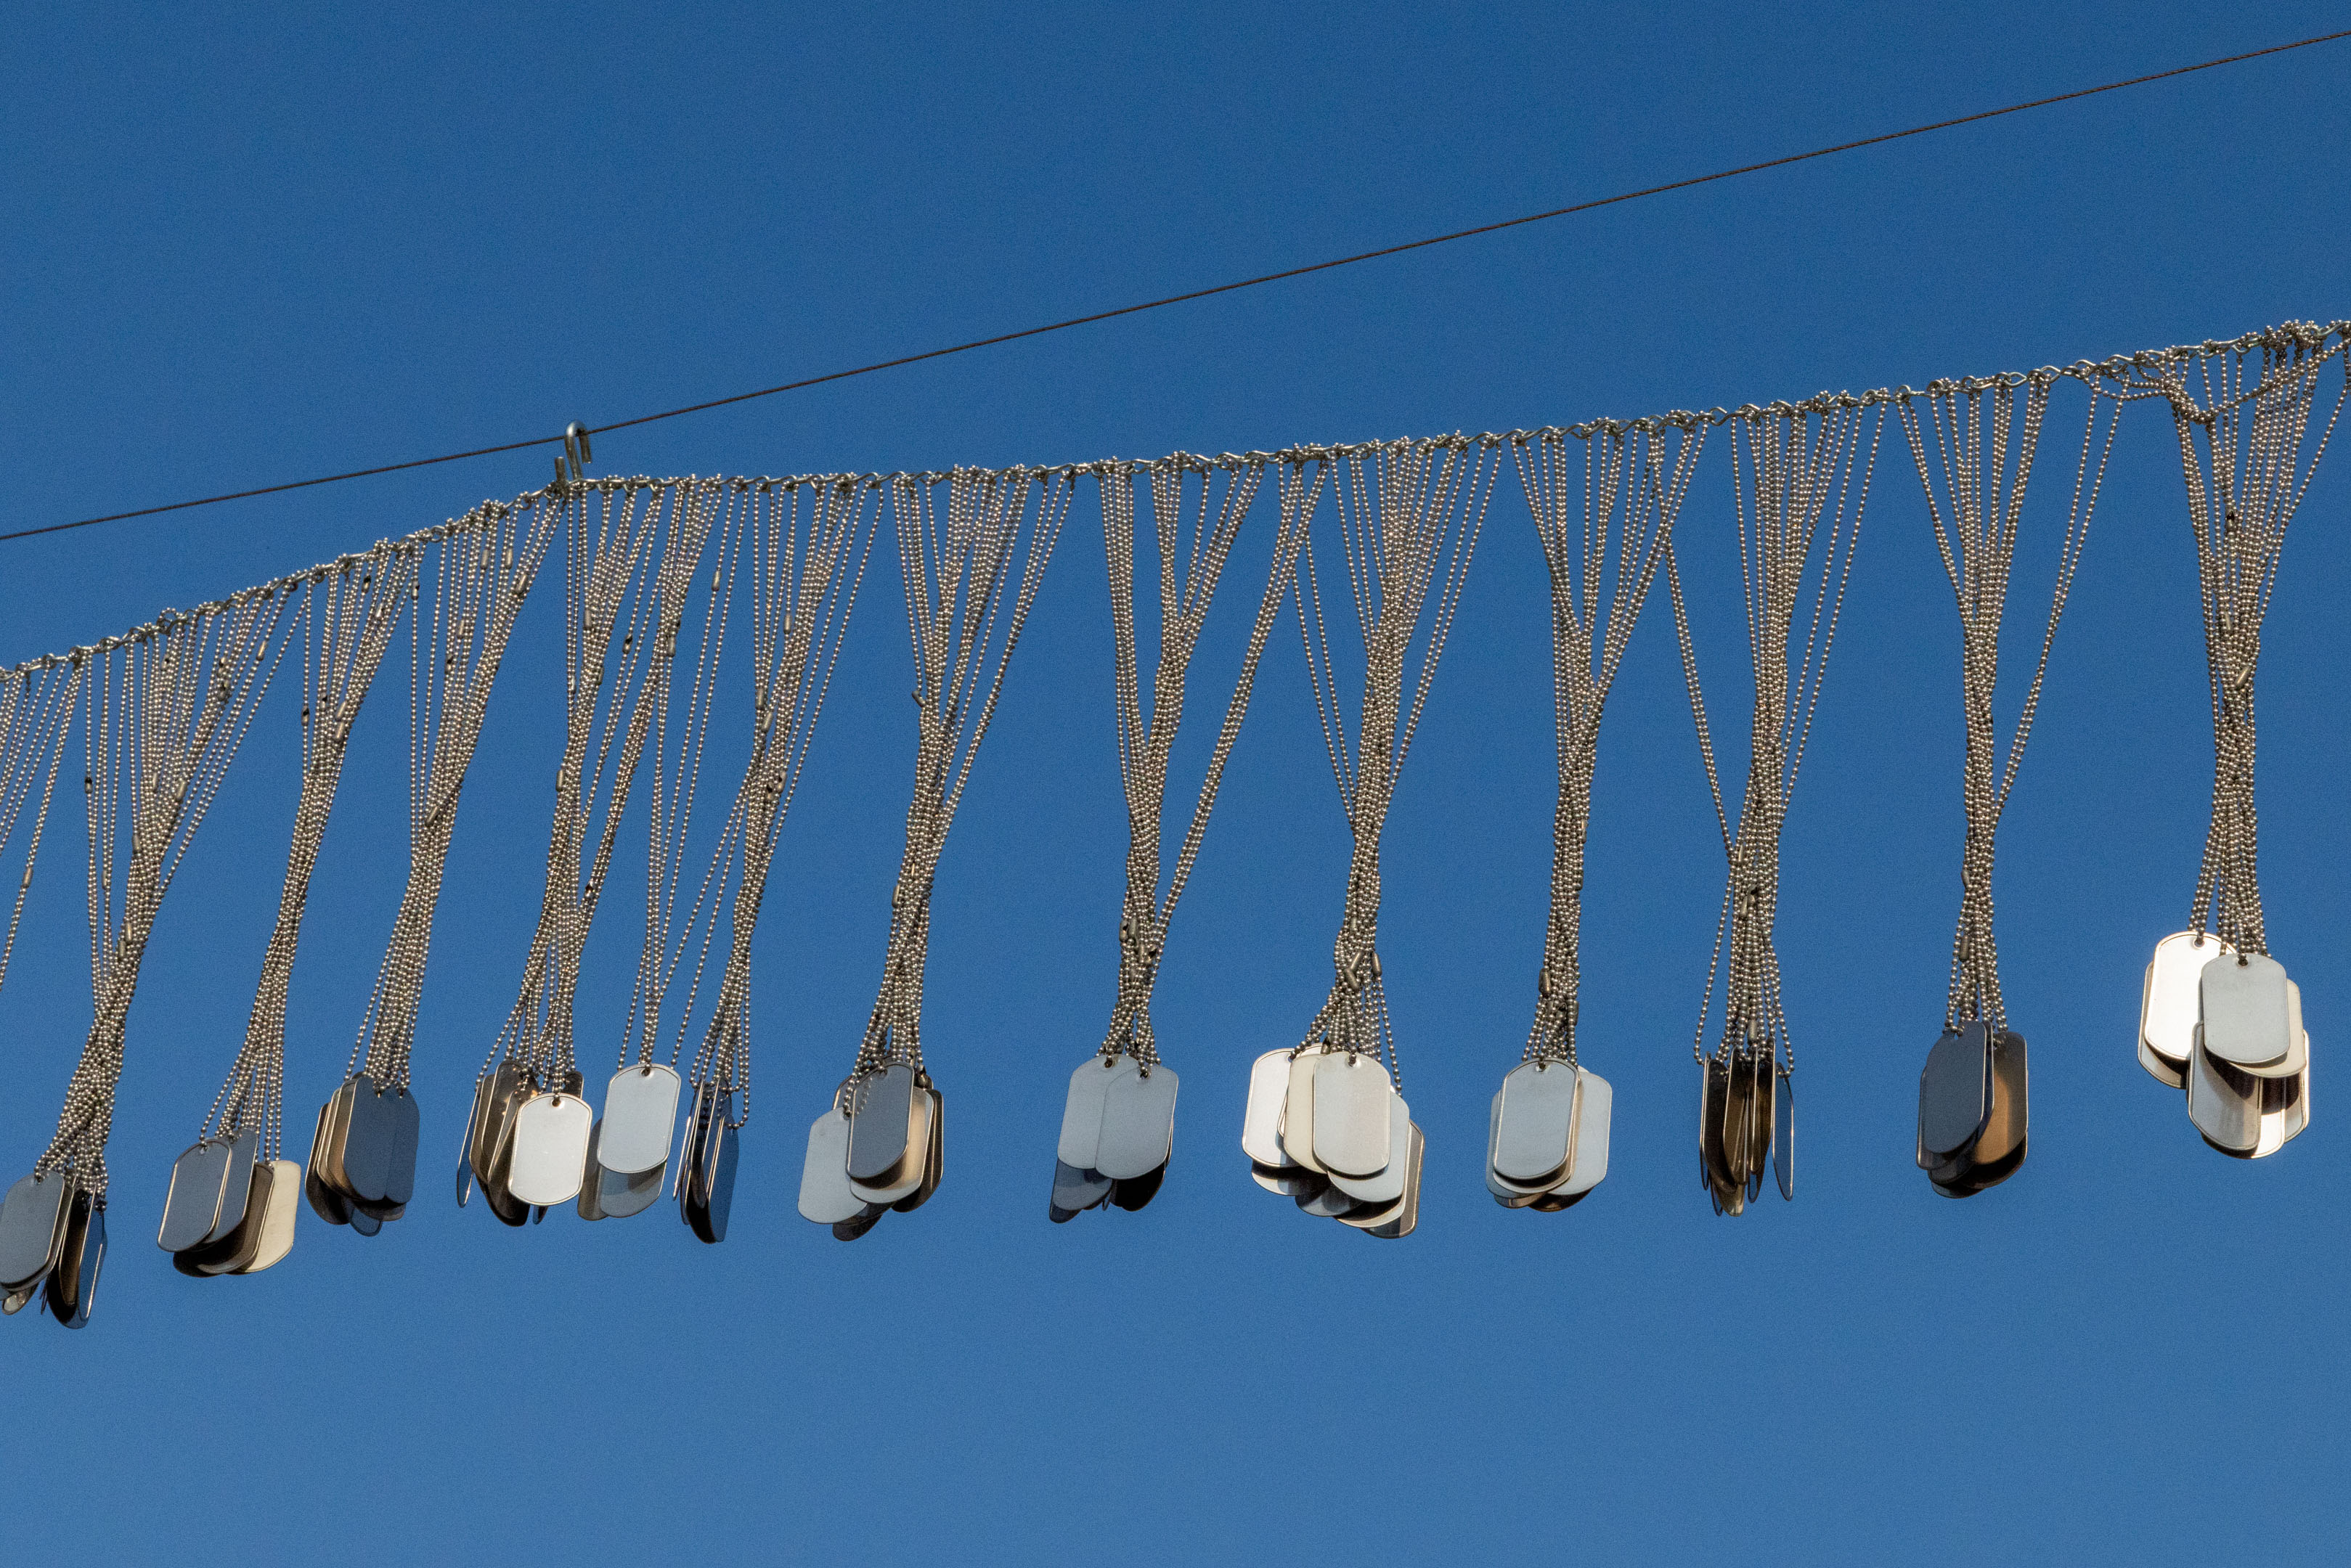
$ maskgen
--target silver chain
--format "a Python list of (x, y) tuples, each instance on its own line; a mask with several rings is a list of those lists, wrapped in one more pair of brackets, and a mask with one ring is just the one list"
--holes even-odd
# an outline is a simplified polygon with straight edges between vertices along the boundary
[(1553, 655), (1553, 703), (1559, 779), (1554, 821), (1550, 905), (1535, 1013), (1521, 1061), (1575, 1063), (1580, 981), (1580, 918), (1591, 800), (1601, 719), (1618, 665), (1662, 562), (1706, 437), (1704, 423), (1653, 431), (1618, 430), (1583, 438), (1580, 506), (1568, 436), (1557, 431), (1512, 443), (1510, 449), (1548, 567)]
[[(1857, 541), (1885, 420), (1858, 403), (1813, 411), (1758, 411), (1731, 423), (1733, 490), (1754, 689), (1748, 781), (1735, 831), (1725, 809), (1673, 545), (1667, 542), (1667, 574), (1686, 681), (1729, 873), (1692, 1053), (1700, 1063), (1717, 977), (1728, 951), (1724, 1022), (1716, 1059), (1775, 1059), (1782, 1073), (1793, 1071), (1794, 1054), (1784, 1016), (1773, 934), (1779, 881), (1779, 841), (1819, 699)], [(1798, 624), (1807, 596), (1811, 612)]]
[(404, 544), (385, 542), (362, 559), (301, 588), (302, 604), (289, 630), (302, 649), (303, 701), (299, 717), (301, 779), (278, 914), (266, 946), (245, 1041), (200, 1130), (200, 1138), (226, 1140), (251, 1130), (262, 1134), (261, 1159), (277, 1159), (282, 1153), (285, 1032), (287, 998), (308, 891), (340, 781), (351, 727), (403, 613), (413, 613), (413, 588), (423, 550)]
[(1967, 389), (1947, 382), (1929, 384), (1924, 417), (1910, 399), (1896, 405), (1925, 493), (1938, 547), (1957, 601), (1961, 634), (1961, 690), (1965, 739), (1962, 800), (1966, 828), (1961, 863), (1961, 898), (1947, 1002), (1946, 1029), (1976, 1019), (2002, 1032), (2009, 1027), (1998, 976), (1991, 887), (1996, 832), (2031, 733), (2055, 634), (2086, 539), (2119, 419), (2121, 402), (2092, 383), (2083, 443), (2050, 609), (2032, 678), (2002, 764), (1993, 708), (2001, 624), (2021, 517), (2053, 378), (2035, 373), (2022, 386)]
[(94, 652), (83, 691), (93, 1023), (70, 1082), (55, 1135), (35, 1167), (37, 1175), (64, 1170), (77, 1189), (102, 1203), (109, 1184), (105, 1154), (124, 1055), (126, 1020), (143, 955), (164, 896), (247, 731), (286, 649), (276, 636), (294, 595), (274, 591), (209, 612), (170, 619), (151, 633)]
[(0, 673), (0, 849), (13, 841), (18, 821), (37, 783), (40, 800), (26, 839), (5, 940), (0, 942), (0, 985), (5, 981), (37, 862), (71, 723), (79, 701), (82, 665), (68, 664)]
[[(1302, 463), (1284, 465), (1280, 490), (1286, 520), (1294, 508), (1301, 536), (1327, 476), (1336, 475), (1331, 490), (1364, 651), (1365, 674), (1355, 742), (1350, 747), (1314, 568), (1311, 538), (1303, 538), (1293, 592), (1315, 700), (1353, 846), (1334, 954), (1333, 988), (1292, 1054), (1315, 1047), (1370, 1057), (1402, 1085), (1375, 940), (1381, 896), (1380, 847), (1387, 812), (1455, 616), (1499, 465), (1496, 441), (1457, 437), (1394, 442), (1333, 460), (1315, 457), (1311, 484)], [(1403, 705), (1408, 669), (1416, 645), (1420, 662), (1409, 709)]]
[(888, 490), (898, 544), (914, 666), (918, 744), (904, 854), (892, 897), (891, 923), (879, 992), (850, 1077), (839, 1092), (845, 1103), (863, 1080), (896, 1062), (922, 1073), (921, 1019), (933, 879), (952, 821), (997, 703), (1002, 682), (1075, 491), (1074, 473), (1017, 468), (1002, 471), (960, 468), (939, 481), (902, 475), (892, 479)]
[[(1174, 909), (1194, 865), (1227, 762), (1248, 709), (1261, 653), (1289, 590), (1307, 519), (1284, 507), (1269, 576), (1236, 685), (1164, 898), (1161, 894), (1161, 826), (1170, 756), (1182, 716), (1188, 666), (1228, 554), (1261, 485), (1265, 465), (1253, 459), (1226, 465), (1178, 455), (1100, 477), (1114, 643), (1113, 686), (1119, 759), (1131, 828), (1116, 997), (1101, 1052), (1107, 1059), (1128, 1053), (1147, 1076), (1159, 1061), (1149, 1005)], [(1147, 723), (1142, 708), (1134, 609), (1135, 530), (1134, 472), (1149, 478), (1159, 567), (1160, 632)], [(1192, 518), (1186, 549), (1186, 511)]]

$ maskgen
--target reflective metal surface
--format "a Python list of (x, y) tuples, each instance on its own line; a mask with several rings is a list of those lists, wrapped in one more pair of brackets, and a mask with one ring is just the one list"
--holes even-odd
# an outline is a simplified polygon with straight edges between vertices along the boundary
[(665, 1164), (643, 1172), (624, 1174), (598, 1170), (598, 1205), (605, 1218), (631, 1218), (652, 1206), (662, 1195), (666, 1167)]
[(1281, 1148), (1290, 1162), (1320, 1174), (1322, 1169), (1312, 1150), (1313, 1090), (1315, 1071), (1324, 1058), (1322, 1052), (1304, 1051), (1290, 1060), (1280, 1131)]
[(235, 1139), (230, 1145), (219, 1217), (206, 1238), (207, 1241), (222, 1241), (243, 1224), (253, 1191), (261, 1136), (257, 1128)]
[(1298, 1166), (1270, 1167), (1251, 1161), (1251, 1178), (1266, 1191), (1291, 1198), (1326, 1184), (1326, 1177)]
[(311, 1159), (303, 1178), (303, 1188), (307, 1201), (314, 1213), (324, 1221), (338, 1226), (347, 1226), (351, 1222), (348, 1198), (327, 1185), (320, 1175), (319, 1156), (327, 1142), (333, 1103), (332, 1099), (319, 1110), (315, 1131)]
[(739, 1155), (739, 1129), (729, 1126), (724, 1116), (714, 1118), (708, 1135), (704, 1175), (696, 1182), (696, 1201), (688, 1207), (689, 1225), (696, 1236), (707, 1244), (722, 1243), (726, 1234)]
[[(1385, 1070), (1365, 1057), (1341, 1052), (1318, 1057), (1312, 1080), (1313, 1118), (1311, 1143), (1315, 1164), (1334, 1176), (1368, 1176), (1385, 1167), (1392, 1148), (1391, 1122), (1395, 1095)], [(1295, 1156), (1295, 1137), (1290, 1140)]]
[(1071, 1166), (1057, 1160), (1051, 1190), (1050, 1207), (1066, 1215), (1073, 1215), (1107, 1201), (1113, 1183), (1095, 1171)]
[(674, 1139), (682, 1081), (674, 1069), (655, 1062), (627, 1067), (615, 1073), (609, 1084), (602, 1120), (605, 1129), (600, 1145), (599, 1163), (607, 1170), (625, 1175), (642, 1172), (666, 1164)]
[(78, 1195), (68, 1217), (68, 1228), (61, 1239), (60, 1257), (45, 1280), (49, 1311), (63, 1327), (78, 1330), (89, 1321), (107, 1246), (104, 1209), (91, 1204), (85, 1195)]
[(1412, 1233), (1416, 1225), (1425, 1150), (1425, 1140), (1421, 1130), (1416, 1125), (1411, 1127), (1407, 1174), (1402, 1206), (1395, 1217), (1384, 1225), (1369, 1230), (1366, 1234), (1384, 1239), (1400, 1239)]
[(603, 1182), (610, 1174), (603, 1169), (599, 1161), (603, 1124), (600, 1117), (591, 1124), (580, 1187), (576, 1201), (576, 1211), (581, 1219), (593, 1222), (606, 1218), (601, 1200)]
[(1607, 1176), (1614, 1092), (1608, 1082), (1586, 1069), (1576, 1068), (1579, 1077), (1576, 1126), (1573, 1142), (1573, 1158), (1565, 1179), (1552, 1189), (1554, 1196), (1572, 1199), (1589, 1192)]
[[(888, 1185), (865, 1182), (851, 1173), (852, 1191), (866, 1202), (888, 1207), (914, 1193), (922, 1184), (928, 1160), (932, 1096), (917, 1087), (914, 1092), (904, 1134), (911, 1145), (900, 1160), (887, 1170)], [(857, 1158), (858, 1119), (852, 1118), (851, 1134), (851, 1160)]]
[(1357, 1207), (1354, 1199), (1335, 1186), (1327, 1185), (1316, 1190), (1299, 1196), (1295, 1201), (1303, 1212), (1320, 1218), (1334, 1218)]
[(893, 1064), (862, 1083), (852, 1119), (852, 1134), (846, 1167), (852, 1180), (885, 1186), (908, 1180), (907, 1166), (919, 1163), (925, 1133), (915, 1126), (921, 1099), (912, 1067)]
[(315, 1142), (310, 1169), (325, 1184), (348, 1197), (352, 1196), (345, 1164), (346, 1141), (355, 1091), (355, 1080), (346, 1079), (326, 1103), (320, 1135)]
[(188, 1148), (175, 1160), (157, 1240), (160, 1248), (175, 1253), (203, 1244), (219, 1219), (229, 1174), (231, 1149), (227, 1143), (206, 1141)]
[(1155, 1196), (1163, 1184), (1167, 1166), (1164, 1164), (1139, 1177), (1121, 1179), (1113, 1183), (1110, 1199), (1112, 1206), (1131, 1212), (1141, 1211)]
[(1245, 1152), (1257, 1166), (1278, 1168), (1295, 1164), (1283, 1146), (1281, 1137), (1284, 1103), (1290, 1081), (1290, 1059), (1288, 1051), (1275, 1051), (1261, 1055), (1252, 1063), (1241, 1141)]
[(1563, 1172), (1573, 1157), (1576, 1130), (1577, 1069), (1563, 1064), (1523, 1063), (1504, 1077), (1490, 1136), (1490, 1165), (1495, 1173), (1515, 1185), (1547, 1185)]
[(1103, 1114), (1111, 1082), (1123, 1066), (1126, 1075), (1132, 1076), (1136, 1068), (1132, 1059), (1123, 1055), (1107, 1059), (1096, 1054), (1072, 1071), (1069, 1080), (1062, 1122), (1057, 1144), (1057, 1159), (1083, 1169), (1095, 1166)]
[(486, 1186), (491, 1181), (491, 1173), (507, 1133), (513, 1113), (528, 1094), (528, 1085), (519, 1068), (513, 1061), (501, 1061), (477, 1091), (482, 1113), (469, 1144), (469, 1163), (477, 1181)]
[(1382, 1207), (1401, 1199), (1407, 1174), (1411, 1136), (1408, 1105), (1400, 1095), (1391, 1094), (1390, 1150), (1378, 1173), (1364, 1179), (1345, 1176), (1333, 1170), (1329, 1177), (1332, 1186), (1366, 1207)]
[(2187, 1077), (2187, 1097), (2189, 1118), (2208, 1142), (2225, 1152), (2249, 1156), (2260, 1145), (2262, 1091), (2265, 1082), (2205, 1051), (2199, 1044), (2191, 1052)]
[(2282, 1058), (2269, 1065), (2245, 1066), (2245, 1071), (2257, 1077), (2282, 1079), (2301, 1077), (2305, 1073), (2308, 1062), (2308, 1036), (2303, 1023), (2300, 988), (2290, 979), (2287, 984), (2289, 1030), (2293, 1043)]
[(1175, 1071), (1162, 1063), (1144, 1075), (1130, 1058), (1122, 1058), (1130, 1071), (1103, 1074), (1111, 1080), (1102, 1115), (1098, 1157), (1092, 1164), (1101, 1173), (1117, 1181), (1135, 1180), (1165, 1166), (1171, 1152), (1179, 1081)]
[(2181, 1087), (2199, 1012), (2199, 984), (2203, 969), (2215, 956), (2234, 951), (2216, 936), (2191, 931), (2173, 934), (2158, 942), (2144, 976), (2138, 1054), (2143, 1068), (2171, 1087)]
[(941, 1091), (932, 1088), (925, 1091), (930, 1102), (927, 1113), (928, 1145), (922, 1176), (914, 1192), (893, 1203), (892, 1207), (899, 1212), (910, 1212), (921, 1207), (935, 1191), (943, 1174), (944, 1145), (944, 1098)]
[(573, 1201), (584, 1178), (588, 1138), (594, 1121), (592, 1108), (577, 1094), (549, 1093), (534, 1096), (516, 1113), (505, 1186), (519, 1203), (544, 1207)]
[(831, 1226), (853, 1218), (866, 1206), (852, 1190), (846, 1166), (850, 1135), (850, 1118), (834, 1104), (812, 1123), (809, 1130), (799, 1191), (798, 1209), (805, 1220)]
[(283, 1159), (267, 1163), (272, 1181), (256, 1253), (242, 1271), (250, 1274), (266, 1270), (285, 1259), (293, 1244), (306, 1177), (302, 1165)]
[(1775, 1092), (1775, 1123), (1772, 1155), (1775, 1179), (1783, 1200), (1792, 1202), (1795, 1185), (1794, 1164), (1794, 1097), (1792, 1092), (1792, 1073), (1780, 1075)]
[(2242, 1069), (2278, 1063), (2294, 1047), (2298, 1035), (2289, 980), (2283, 967), (2267, 955), (2242, 955), (2206, 967), (2199, 978), (2200, 1019), (2198, 1040), (2203, 1052)]
[(883, 1205), (869, 1205), (855, 1217), (835, 1224), (831, 1227), (833, 1237), (838, 1240), (852, 1241), (861, 1238), (870, 1230), (889, 1209)]
[(1968, 1146), (1981, 1132), (1991, 1113), (1992, 1067), (1987, 1025), (1972, 1020), (1943, 1034), (1931, 1049), (1919, 1081), (1918, 1144), (1929, 1159), (1944, 1160)]

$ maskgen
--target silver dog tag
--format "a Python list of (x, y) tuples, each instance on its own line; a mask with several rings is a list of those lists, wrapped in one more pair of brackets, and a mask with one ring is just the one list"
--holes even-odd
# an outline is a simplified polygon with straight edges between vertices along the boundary
[(643, 1063), (621, 1069), (609, 1082), (598, 1160), (604, 1169), (622, 1175), (640, 1173), (665, 1164), (674, 1140), (682, 1082), (674, 1069), (656, 1063)]
[(1573, 1155), (1577, 1122), (1578, 1070), (1565, 1065), (1527, 1061), (1509, 1073), (1502, 1082), (1499, 1116), (1492, 1137), (1491, 1166), (1495, 1173), (1515, 1185), (1547, 1186), (1562, 1173)]
[(1145, 1076), (1131, 1058), (1122, 1058), (1131, 1071), (1102, 1074), (1111, 1081), (1100, 1124), (1099, 1153), (1092, 1166), (1112, 1180), (1135, 1180), (1164, 1166), (1170, 1156), (1179, 1082), (1176, 1071), (1160, 1063)]
[(852, 1191), (846, 1168), (851, 1130), (849, 1116), (834, 1103), (810, 1126), (798, 1202), (799, 1213), (812, 1223), (830, 1225), (854, 1218), (867, 1206)]
[(1387, 1071), (1366, 1057), (1346, 1053), (1330, 1053), (1318, 1058), (1313, 1077), (1312, 1147), (1316, 1164), (1334, 1176), (1369, 1176), (1385, 1168), (1392, 1146), (1391, 1114), (1395, 1097)]
[(2213, 958), (2234, 951), (2216, 936), (2195, 930), (2165, 936), (2157, 946), (2144, 976), (2138, 1054), (2142, 1067), (2159, 1081), (2173, 1088), (2183, 1088), (2185, 1069), (2200, 1014), (2199, 985), (2202, 972)]
[(1057, 1158), (1061, 1162), (1082, 1169), (1096, 1166), (1104, 1109), (1113, 1082), (1123, 1075), (1131, 1077), (1137, 1069), (1132, 1059), (1123, 1054), (1114, 1058), (1092, 1057), (1072, 1071), (1069, 1080), (1064, 1113), (1057, 1145)]
[(1296, 1164), (1284, 1148), (1281, 1136), (1283, 1109), (1290, 1077), (1290, 1052), (1276, 1051), (1260, 1055), (1252, 1065), (1241, 1140), (1244, 1150), (1257, 1166), (1278, 1169)]
[(2258, 1068), (2280, 1062), (2295, 1045), (2299, 1033), (2294, 1025), (2290, 981), (2283, 966), (2267, 955), (2239, 955), (2228, 962), (2208, 965), (2199, 977), (2201, 1049), (2208, 1054), (2240, 1068)]
[(228, 1143), (206, 1141), (186, 1150), (175, 1160), (158, 1239), (159, 1248), (171, 1252), (183, 1251), (203, 1244), (219, 1221), (228, 1183), (232, 1147)]

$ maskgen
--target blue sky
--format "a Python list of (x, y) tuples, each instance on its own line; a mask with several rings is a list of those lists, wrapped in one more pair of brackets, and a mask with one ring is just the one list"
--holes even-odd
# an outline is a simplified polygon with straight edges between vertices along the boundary
[[(1285, 625), (1174, 935), (1155, 1017), (1183, 1078), (1176, 1161), (1144, 1214), (1045, 1221), (1051, 1145), (1066, 1073), (1100, 1040), (1113, 977), (1123, 844), (1098, 513), (1081, 500), (947, 851), (934, 915), (926, 1048), (952, 1102), (947, 1181), (928, 1208), (839, 1246), (791, 1212), (802, 1130), (849, 1063), (876, 977), (913, 745), (896, 589), (870, 583), (771, 884), (755, 976), (758, 1111), (747, 1134), (732, 1236), (695, 1244), (667, 1212), (512, 1232), (440, 1197), (474, 1069), (510, 1005), (537, 902), (559, 742), (556, 594), (526, 612), (467, 791), (425, 999), (417, 1087), (432, 1180), (407, 1218), (371, 1242), (305, 1220), (293, 1257), (252, 1280), (200, 1284), (148, 1247), (172, 1156), (191, 1140), (239, 1040), (273, 909), (294, 790), (294, 703), (265, 715), (160, 924), (136, 1008), (112, 1151), (114, 1252), (97, 1322), (79, 1336), (28, 1316), (0, 1326), (0, 1383), (21, 1439), (11, 1540), (116, 1561), (2323, 1561), (2351, 1522), (2333, 1051), (2350, 1004), (2344, 453), (2320, 476), (2287, 549), (2262, 670), (2265, 894), (2321, 1059), (2312, 1128), (2252, 1166), (2199, 1145), (2131, 1037), (2142, 964), (2185, 921), (2211, 771), (2192, 554), (2168, 424), (2143, 406), (2127, 420), (2001, 840), (2002, 978), (2034, 1069), (2032, 1155), (2021, 1176), (1964, 1204), (1934, 1197), (1910, 1160), (1916, 1071), (1938, 1028), (1956, 905), (1959, 738), (1954, 619), (1907, 455), (1883, 467), (1813, 749), (1786, 834), (1780, 943), (1800, 1048), (1803, 1187), (1736, 1222), (1710, 1215), (1691, 1173), (1688, 1047), (1720, 877), (1719, 852), (1662, 602), (1639, 628), (1603, 737), (1586, 907), (1583, 1051), (1617, 1088), (1613, 1175), (1593, 1200), (1557, 1217), (1503, 1213), (1479, 1179), (1487, 1098), (1518, 1056), (1540, 951), (1553, 786), (1540, 556), (1514, 495), (1499, 497), (1389, 830), (1383, 955), (1408, 1090), (1429, 1143), (1420, 1233), (1388, 1248), (1307, 1220), (1250, 1184), (1236, 1144), (1247, 1064), (1291, 1041), (1322, 997), (1346, 850), (1293, 633)], [(591, 423), (2341, 26), (2340, 7), (2310, 5), (1663, 8), (411, 6), (369, 14), (8, 7), (11, 90), (0, 103), (0, 530)], [(615, 434), (597, 444), (606, 472), (768, 472), (1046, 461), (1562, 423), (2062, 361), (2350, 313), (2351, 44), (2333, 46), (817, 391)], [(47, 652), (545, 482), (539, 452), (0, 547), (0, 659)], [(331, 1091), (365, 1002), (405, 865), (398, 693), (380, 685), (329, 835), (293, 985), (288, 1124)], [(44, 1143), (88, 1019), (78, 821), (60, 812), (0, 1009), (0, 1149), (12, 1174)], [(1739, 628), (1719, 454), (1682, 514), (1709, 689), (1733, 680)], [(1254, 526), (1196, 663), (1187, 781), (1237, 664), (1271, 528)], [(590, 948), (580, 1053), (616, 1053), (637, 934), (611, 899)], [(2028, 512), (2004, 716), (2053, 570), (2056, 517)]]

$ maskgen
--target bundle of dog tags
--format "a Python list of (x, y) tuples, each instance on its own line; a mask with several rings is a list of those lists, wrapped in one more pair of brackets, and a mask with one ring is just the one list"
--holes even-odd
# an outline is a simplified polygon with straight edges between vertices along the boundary
[(2138, 1055), (2146, 1071), (2170, 1087), (2185, 1089), (2189, 1117), (2208, 1145), (2235, 1158), (2260, 1158), (2273, 1153), (2307, 1127), (2309, 1117), (2309, 1039), (2303, 1024), (2299, 988), (2277, 961), (2264, 954), (2243, 954), (2203, 932), (2182, 932), (2160, 941), (2146, 973)]
[(1384, 1067), (1366, 1055), (1348, 1052), (1280, 1050), (1262, 1055), (1253, 1065), (1242, 1140), (1258, 1186), (1293, 1199), (1301, 1209), (1384, 1239), (1402, 1239), (1416, 1228), (1425, 1140)]
[(904, 1063), (893, 1063), (881, 1071), (844, 1085), (831, 1107), (810, 1126), (799, 1199), (799, 1211), (810, 1222), (830, 1225), (837, 1239), (854, 1240), (867, 1233), (887, 1211), (910, 1212), (923, 1205), (936, 1189), (943, 1169), (944, 1131), (943, 1096), (923, 1072)]
[(674, 1189), (683, 1220), (700, 1240), (713, 1245), (724, 1240), (726, 1232), (739, 1154), (740, 1127), (734, 1122), (733, 1095), (710, 1083), (697, 1086), (679, 1157), (679, 1170)]
[(1053, 1223), (1064, 1223), (1081, 1212), (1108, 1204), (1130, 1211), (1141, 1210), (1159, 1190), (1171, 1153), (1178, 1079), (1173, 1070), (1158, 1062), (1145, 1069), (1130, 1055), (1095, 1056), (1071, 1073), (1048, 1213)]
[(104, 1208), (61, 1170), (23, 1177), (10, 1188), (0, 1208), (0, 1313), (14, 1315), (40, 1293), (47, 1310), (64, 1327), (78, 1329), (89, 1322), (106, 1247)]
[[(622, 1068), (610, 1082), (603, 1116), (591, 1126), (576, 1211), (585, 1220), (632, 1217), (647, 1209), (661, 1194), (674, 1135), (683, 1081), (674, 1068), (650, 1061)], [(731, 1196), (731, 1154), (728, 1167), (728, 1189)], [(723, 1235), (723, 1212), (717, 1227)]]
[[(420, 1124), (416, 1099), (405, 1088), (381, 1088), (365, 1073), (350, 1076), (321, 1109), (317, 1123), (309, 1166), (302, 1186), (311, 1209), (322, 1219), (372, 1237), (387, 1222), (400, 1218), (413, 1193)], [(183, 1163), (199, 1151), (191, 1149)], [(298, 1177), (299, 1166), (288, 1170)]]
[(1781, 1073), (1771, 1050), (1759, 1049), (1709, 1058), (1704, 1061), (1699, 1146), (1702, 1183), (1718, 1215), (1737, 1216), (1761, 1195), (1765, 1169), (1772, 1171), (1783, 1200), (1793, 1200), (1793, 1099), (1787, 1075)]
[(1574, 1204), (1589, 1194), (1606, 1176), (1613, 1096), (1611, 1086), (1598, 1075), (1570, 1062), (1526, 1061), (1508, 1074), (1490, 1103), (1487, 1186), (1502, 1207), (1555, 1213)]
[(249, 1131), (231, 1140), (218, 1137), (198, 1143), (175, 1160), (157, 1244), (172, 1256), (174, 1269), (195, 1278), (258, 1272), (280, 1261), (290, 1249), (305, 1181), (302, 1166), (292, 1161), (258, 1159), (259, 1134)]
[(1999, 1184), (2019, 1170), (2026, 1156), (2028, 1124), (2027, 1045), (2022, 1035), (1972, 1019), (1944, 1033), (1930, 1051), (1920, 1079), (1916, 1161), (1938, 1193), (1949, 1197), (1967, 1197)]
[(582, 1094), (582, 1076), (575, 1070), (563, 1074), (552, 1090), (542, 1092), (521, 1065), (510, 1058), (479, 1079), (456, 1180), (456, 1201), (463, 1207), (477, 1186), (492, 1214), (511, 1228), (543, 1219), (548, 1207), (572, 1201), (583, 1186), (594, 1120)]

